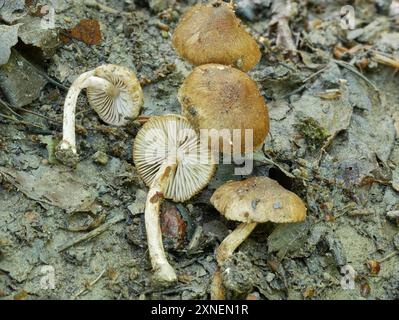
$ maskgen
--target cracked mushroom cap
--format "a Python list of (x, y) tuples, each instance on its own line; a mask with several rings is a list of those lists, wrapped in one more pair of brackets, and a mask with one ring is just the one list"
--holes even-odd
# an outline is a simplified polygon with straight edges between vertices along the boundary
[(261, 57), (260, 49), (252, 36), (245, 30), (240, 21), (235, 15), (232, 5), (221, 1), (215, 1), (209, 4), (197, 4), (187, 11), (182, 17), (173, 35), (172, 41), (174, 47), (179, 54), (181, 56), (192, 64), (199, 65), (210, 63), (217, 63), (235, 66), (245, 71), (252, 69), (259, 61)]
[[(187, 76), (178, 92), (178, 98), (182, 106), (182, 114), (195, 126), (197, 130), (204, 129), (215, 129), (219, 130), (226, 129), (231, 130), (236, 129), (241, 129), (241, 137), (239, 145), (242, 151), (249, 152), (253, 150), (245, 150), (245, 129), (253, 129), (253, 148), (255, 150), (262, 146), (265, 139), (269, 131), (269, 120), (268, 109), (266, 104), (258, 89), (257, 84), (246, 73), (234, 68), (217, 64), (208, 64), (197, 67)], [(239, 147), (233, 145), (230, 140), (233, 150)], [(222, 143), (219, 143), (220, 149), (222, 152)], [(230, 131), (230, 136), (233, 137), (233, 132)]]
[(287, 190), (278, 184), (278, 182), (266, 177), (252, 177), (242, 181), (230, 181), (218, 188), (212, 196), (210, 201), (218, 211), (228, 219), (248, 223), (256, 222), (257, 223), (271, 222), (278, 223), (286, 223), (297, 222), (305, 220), (307, 210), (302, 200), (295, 194)]
[(134, 162), (139, 174), (149, 188), (153, 184), (154, 179), (162, 164), (171, 159), (177, 165), (174, 174), (169, 178), (164, 196), (165, 198), (170, 199), (176, 202), (183, 202), (189, 199), (199, 192), (208, 184), (214, 173), (215, 169), (215, 165), (211, 153), (205, 144), (200, 144), (197, 133), (187, 119), (178, 115), (165, 115), (151, 117), (149, 121), (141, 128), (136, 137), (134, 145), (133, 156)]
[(114, 86), (105, 87), (105, 90), (99, 88), (89, 87), (87, 89), (87, 94), (90, 105), (95, 109), (101, 119), (106, 123), (117, 126), (124, 126), (129, 120), (129, 118), (133, 119), (138, 116), (143, 105), (143, 93), (139, 82), (134, 73), (127, 68), (116, 65), (109, 64), (100, 66), (94, 70), (93, 76), (107, 80)]

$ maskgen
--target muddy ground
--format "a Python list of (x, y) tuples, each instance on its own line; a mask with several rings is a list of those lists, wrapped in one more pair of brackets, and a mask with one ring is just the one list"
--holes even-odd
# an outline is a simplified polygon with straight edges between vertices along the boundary
[[(227, 180), (244, 178), (233, 174), (234, 166), (220, 165), (215, 177), (203, 192), (186, 203), (178, 205), (178, 222), (186, 225), (185, 233), (166, 230), (164, 235), (169, 259), (179, 274), (179, 283), (169, 288), (159, 288), (152, 283), (143, 222), (143, 202), (147, 189), (137, 175), (132, 160), (132, 148), (139, 125), (135, 122), (125, 128), (114, 128), (104, 125), (88, 104), (85, 94), (80, 95), (77, 111), (79, 163), (74, 170), (63, 165), (54, 158), (54, 147), (61, 137), (63, 104), (67, 88), (79, 74), (105, 63), (121, 64), (133, 69), (141, 81), (145, 96), (144, 115), (181, 113), (176, 91), (192, 67), (177, 56), (171, 45), (171, 35), (181, 14), (195, 1), (148, 1), (97, 1), (109, 7), (98, 6), (94, 1), (12, 1), (2, 0), (0, 4), (0, 19), (3, 36), (0, 47), (3, 59), (0, 68), (0, 186), (0, 299), (209, 299), (209, 285), (216, 266), (214, 250), (236, 224), (222, 219), (208, 201), (214, 190)], [(345, 30), (340, 24), (339, 12), (345, 1), (300, 0), (289, 18), (296, 54), (276, 42), (278, 30), (273, 22), (273, 0), (238, 1), (238, 13), (258, 41), (263, 53), (262, 61), (250, 74), (256, 81), (269, 106), (271, 131), (264, 144), (265, 159), (256, 162), (253, 174), (270, 176), (302, 197), (308, 208), (308, 219), (303, 223), (277, 226), (272, 224), (261, 224), (224, 267), (224, 280), (229, 297), (242, 299), (399, 299), (399, 287), (399, 77), (394, 63), (381, 63), (376, 52), (399, 62), (399, 19), (389, 15), (390, 1), (352, 1), (357, 21), (355, 30)], [(43, 14), (39, 9), (46, 3), (55, 8), (55, 27), (43, 30), (39, 27)], [(99, 23), (87, 36), (71, 31), (83, 19), (91, 19)], [(93, 230), (104, 231), (85, 241), (76, 241)], [(18, 43), (4, 31), (18, 33)], [(351, 272), (344, 277), (340, 272), (343, 267)], [(18, 23), (22, 24), (15, 30), (5, 29)], [(177, 205), (166, 201), (165, 206)]]

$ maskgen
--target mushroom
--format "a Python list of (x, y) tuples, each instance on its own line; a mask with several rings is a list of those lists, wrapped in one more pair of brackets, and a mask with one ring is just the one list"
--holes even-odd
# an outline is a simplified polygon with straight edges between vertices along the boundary
[(77, 162), (77, 156), (75, 132), (75, 114), (77, 99), (82, 89), (87, 89), (87, 94), (89, 103), (97, 113), (102, 120), (110, 125), (121, 126), (125, 125), (129, 120), (137, 117), (143, 104), (143, 93), (139, 82), (134, 73), (127, 68), (116, 65), (109, 64), (100, 66), (93, 70), (81, 74), (72, 84), (67, 94), (64, 105), (63, 134), (63, 139), (57, 149), (57, 158), (66, 163), (72, 165)]
[(208, 4), (198, 4), (194, 6), (183, 15), (173, 35), (172, 42), (174, 47), (181, 57), (187, 60), (194, 65), (200, 65), (210, 63), (217, 63), (234, 66), (246, 71), (252, 69), (259, 61), (261, 57), (260, 50), (255, 40), (245, 29), (242, 25), (241, 21), (235, 16), (233, 4), (220, 1), (214, 1)]
[(216, 209), (227, 219), (242, 222), (238, 227), (223, 240), (217, 250), (217, 259), (219, 266), (228, 259), (236, 249), (250, 234), (254, 229), (258, 223), (270, 222), (279, 223), (289, 223), (303, 221), (306, 217), (306, 207), (302, 200), (295, 194), (287, 190), (278, 184), (278, 182), (267, 177), (252, 177), (242, 181), (230, 181), (220, 187), (215, 191), (210, 200)]
[[(228, 152), (237, 153), (249, 153), (261, 147), (269, 131), (269, 122), (268, 109), (266, 104), (258, 89), (257, 84), (246, 73), (234, 68), (218, 64), (208, 64), (197, 67), (187, 76), (178, 92), (178, 99), (182, 106), (182, 114), (187, 117), (197, 130), (204, 129), (216, 129), (219, 133), (219, 151), (222, 151), (221, 146), (223, 141), (223, 129), (229, 130), (230, 134), (230, 140), (225, 142), (223, 146), (223, 153), (226, 149), (225, 143), (229, 145)], [(245, 130), (252, 130), (253, 144), (253, 148), (246, 147)], [(240, 139), (231, 139), (234, 135), (233, 129), (240, 129)]]
[(147, 196), (145, 212), (145, 223), (149, 252), (155, 280), (161, 284), (170, 284), (177, 280), (176, 273), (167, 260), (162, 242), (162, 235), (159, 220), (159, 213), (161, 201), (165, 198), (178, 202), (183, 202), (191, 198), (207, 185), (215, 171), (215, 164), (207, 146), (199, 141), (197, 133), (187, 119), (178, 115), (152, 116), (141, 128), (136, 137), (133, 150), (133, 159), (138, 172), (146, 184), (150, 188)]

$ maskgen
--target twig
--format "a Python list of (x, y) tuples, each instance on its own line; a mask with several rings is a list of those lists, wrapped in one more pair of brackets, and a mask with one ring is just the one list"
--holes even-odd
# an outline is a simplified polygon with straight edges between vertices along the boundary
[(22, 117), (17, 113), (15, 112), (7, 102), (1, 99), (0, 100), (0, 104), (9, 111), (15, 116), (18, 117)]
[(101, 234), (113, 225), (125, 219), (123, 215), (119, 215), (112, 218), (99, 227), (92, 231), (86, 234), (71, 240), (60, 246), (57, 251), (62, 252), (82, 242), (93, 239), (94, 238)]
[(264, 148), (265, 147), (265, 143), (262, 148), (262, 153), (263, 157), (260, 158), (255, 156), (259, 154), (260, 153), (253, 154), (255, 155), (254, 160), (271, 165), (275, 166), (276, 167), (286, 175), (287, 177), (295, 179), (296, 177), (291, 173), (286, 170), (280, 165), (268, 157)]
[(396, 251), (392, 252), (385, 257), (377, 261), (380, 263), (381, 263), (389, 259), (398, 254), (399, 254), (399, 251)]
[(376, 51), (372, 51), (375, 59), (378, 63), (395, 68), (395, 69), (399, 69), (399, 61), (397, 60), (382, 54)]
[(25, 112), (47, 120), (55, 124), (62, 124), (62, 122), (51, 118), (36, 112), (20, 107), (11, 107), (17, 110)]
[(319, 70), (315, 72), (311, 75), (302, 81), (303, 84), (298, 88), (283, 96), (282, 99), (285, 99), (292, 95), (300, 92), (306, 88), (306, 83), (321, 73), (323, 73), (328, 67), (328, 65), (325, 66)]
[(33, 64), (22, 56), (18, 51), (13, 48), (11, 49), (13, 52), (13, 53), (18, 55), (18, 57), (30, 66), (39, 74), (45, 78), (48, 82), (61, 89), (65, 91), (68, 91), (68, 87), (65, 86), (57, 81), (53, 79), (43, 71), (38, 68)]
[(346, 62), (338, 60), (332, 59), (332, 60), (340, 66), (352, 72), (369, 84), (379, 95), (380, 92), (377, 86), (366, 77), (354, 68), (353, 66)]
[(72, 297), (72, 300), (74, 300), (80, 296), (81, 295), (88, 292), (103, 276), (106, 271), (106, 269), (104, 269), (96, 279), (95, 279), (87, 285)]
[(4, 106), (6, 108), (16, 116), (21, 117), (21, 115), (15, 112), (14, 109), (20, 111), (21, 111), (32, 114), (36, 116), (40, 117), (56, 124), (61, 124), (61, 121), (58, 121), (49, 117), (43, 115), (39, 113), (26, 109), (21, 107), (11, 106), (6, 102), (4, 100), (0, 99), (0, 104)]
[(16, 119), (15, 117), (10, 116), (0, 113), (0, 117), (4, 117), (2, 118), (15, 122), (16, 124), (20, 124), (22, 125), (35, 127), (44, 130), (46, 130), (47, 129), (43, 127), (26, 121)]

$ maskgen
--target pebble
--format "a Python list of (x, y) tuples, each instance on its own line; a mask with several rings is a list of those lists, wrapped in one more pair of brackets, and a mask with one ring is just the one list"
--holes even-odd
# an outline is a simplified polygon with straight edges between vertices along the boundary
[(105, 166), (106, 165), (107, 165), (109, 159), (107, 155), (107, 154), (101, 151), (97, 151), (93, 156), (93, 161), (97, 163)]
[(275, 276), (275, 274), (270, 272), (268, 272), (266, 276), (266, 281), (270, 283), (270, 282), (274, 280)]

